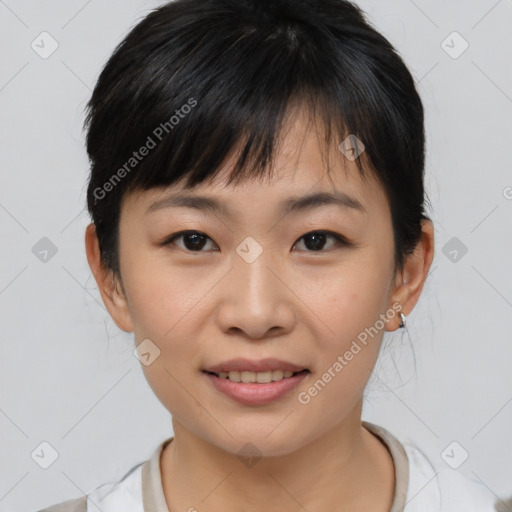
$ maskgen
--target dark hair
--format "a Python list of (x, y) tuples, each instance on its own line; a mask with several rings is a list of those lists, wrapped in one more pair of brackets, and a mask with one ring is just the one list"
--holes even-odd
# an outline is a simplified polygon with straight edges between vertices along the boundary
[(97, 230), (103, 263), (119, 277), (118, 233), (122, 200), (128, 192), (170, 185), (183, 178), (186, 189), (213, 178), (226, 157), (239, 145), (241, 149), (228, 182), (264, 175), (264, 171), (272, 168), (276, 142), (282, 129), (285, 115), (293, 105), (301, 106), (324, 123), (326, 143), (335, 139), (338, 144), (353, 133), (366, 147), (356, 162), (363, 179), (366, 164), (383, 186), (389, 201), (393, 221), (396, 268), (402, 268), (406, 256), (413, 251), (421, 236), (421, 219), (429, 219), (424, 212), (424, 174), (425, 144), (423, 106), (410, 73), (391, 43), (374, 28), (358, 6), (346, 0), (176, 0), (153, 10), (135, 26), (118, 46), (103, 69), (88, 104), (85, 125), (91, 172), (87, 193), (87, 205)]

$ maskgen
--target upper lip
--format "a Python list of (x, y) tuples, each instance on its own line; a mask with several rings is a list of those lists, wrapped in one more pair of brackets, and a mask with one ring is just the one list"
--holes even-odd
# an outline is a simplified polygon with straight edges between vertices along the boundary
[(281, 360), (273, 358), (269, 358), (258, 360), (252, 360), (241, 358), (233, 359), (205, 368), (204, 371), (215, 373), (234, 371), (239, 371), (261, 372), (279, 370), (298, 372), (306, 369), (305, 367)]

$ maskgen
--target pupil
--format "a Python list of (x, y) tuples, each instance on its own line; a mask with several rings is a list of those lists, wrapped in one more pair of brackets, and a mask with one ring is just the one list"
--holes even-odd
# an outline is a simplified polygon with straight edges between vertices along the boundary
[[(205, 243), (204, 236), (197, 234), (189, 234), (184, 236), (184, 242), (188, 249), (202, 249)], [(196, 240), (192, 244), (186, 243), (191, 239)]]
[[(324, 243), (325, 243), (325, 239), (326, 235), (322, 233), (316, 233), (318, 234), (313, 234), (306, 238), (306, 246), (310, 249), (316, 250), (321, 249)], [(314, 241), (313, 244), (308, 244), (307, 241), (308, 239)]]

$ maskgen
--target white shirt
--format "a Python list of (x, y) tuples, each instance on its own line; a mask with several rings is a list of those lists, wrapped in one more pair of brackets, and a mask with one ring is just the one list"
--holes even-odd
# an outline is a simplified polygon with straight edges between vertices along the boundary
[[(362, 420), (363, 426), (380, 438), (391, 454), (395, 468), (395, 490), (393, 503), (390, 512), (496, 512), (498, 500), (482, 483), (468, 478), (448, 466), (443, 466), (444, 462), (434, 465), (419, 448), (411, 442), (401, 442), (384, 428)], [(100, 510), (104, 512), (169, 512), (165, 499), (161, 479), (160, 456), (165, 446), (174, 439), (171, 437), (162, 442), (154, 451), (150, 459), (135, 466), (117, 482), (104, 484), (90, 492), (87, 496), (55, 505), (39, 512), (96, 512)]]

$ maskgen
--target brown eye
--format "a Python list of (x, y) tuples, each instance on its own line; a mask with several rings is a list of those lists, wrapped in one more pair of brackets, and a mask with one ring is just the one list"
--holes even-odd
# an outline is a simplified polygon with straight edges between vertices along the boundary
[[(327, 251), (338, 246), (343, 245), (348, 245), (348, 242), (340, 235), (327, 231), (314, 231), (302, 236), (299, 240), (304, 240), (304, 245), (308, 252), (318, 252)], [(328, 244), (327, 242), (329, 239), (334, 240), (334, 243)], [(324, 248), (328, 245), (327, 249)]]
[[(205, 234), (197, 231), (184, 231), (179, 233), (174, 234), (169, 237), (160, 244), (161, 246), (176, 245), (180, 248), (190, 252), (204, 252), (203, 249), (207, 244), (207, 241), (212, 239)], [(182, 245), (176, 244), (175, 241), (180, 239), (184, 240), (183, 241)]]

